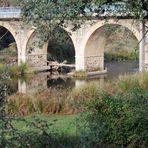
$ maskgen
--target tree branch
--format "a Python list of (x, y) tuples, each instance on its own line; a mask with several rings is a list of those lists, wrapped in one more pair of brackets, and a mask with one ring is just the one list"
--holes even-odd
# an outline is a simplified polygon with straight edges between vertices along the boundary
[(8, 29), (7, 32), (3, 34), (0, 38), (1, 41), (2, 39), (8, 32)]

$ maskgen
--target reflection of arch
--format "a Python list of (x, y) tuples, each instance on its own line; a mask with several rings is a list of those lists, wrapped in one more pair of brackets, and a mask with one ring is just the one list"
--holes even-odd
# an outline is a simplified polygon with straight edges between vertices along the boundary
[(83, 39), (84, 47), (84, 52), (85, 62), (84, 60), (85, 69), (90, 70), (90, 71), (98, 69), (98, 68), (103, 69), (104, 69), (104, 51), (106, 40), (106, 38), (98, 35), (101, 34), (101, 28), (105, 25), (107, 24), (116, 25), (122, 26), (126, 28), (130, 31), (131, 31), (138, 41), (140, 41), (140, 37), (138, 29), (129, 21), (129, 22), (124, 20), (122, 21), (114, 22), (113, 20), (109, 20), (109, 21), (105, 23), (104, 21), (100, 21), (98, 22), (90, 28), (89, 32), (86, 34), (85, 39), (84, 41)]

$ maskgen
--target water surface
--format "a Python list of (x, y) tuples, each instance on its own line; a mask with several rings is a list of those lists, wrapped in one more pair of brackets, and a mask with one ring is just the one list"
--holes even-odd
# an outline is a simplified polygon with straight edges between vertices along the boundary
[(34, 75), (29, 75), (25, 78), (22, 79), (18, 78), (13, 79), (3, 80), (0, 81), (0, 85), (1, 93), (5, 93), (6, 96), (6, 94), (11, 95), (18, 92), (23, 93), (32, 93), (40, 91), (43, 91), (50, 88), (53, 93), (59, 92), (57, 91), (60, 89), (71, 89), (77, 87), (79, 87), (87, 83), (94, 82), (95, 82), (99, 85), (101, 85), (107, 80), (111, 80), (116, 78), (120, 75), (132, 73), (134, 73), (138, 71), (138, 62), (131, 62), (128, 61), (124, 62), (113, 62), (107, 63), (106, 62), (105, 67), (107, 67), (108, 72), (107, 74), (98, 76), (93, 78), (81, 79), (77, 79), (69, 76), (65, 74), (58, 74), (54, 75), (49, 72), (46, 72), (38, 73)]

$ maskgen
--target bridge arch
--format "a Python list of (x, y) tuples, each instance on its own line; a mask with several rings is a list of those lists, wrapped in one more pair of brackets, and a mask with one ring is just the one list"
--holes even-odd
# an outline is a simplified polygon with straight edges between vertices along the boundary
[(47, 57), (47, 43), (43, 43), (45, 44), (43, 46), (39, 46), (39, 39), (37, 39), (37, 34), (35, 29), (32, 29), (28, 31), (27, 34), (27, 41), (25, 45), (25, 49), (26, 63), (29, 65), (27, 66), (34, 67), (47, 66), (47, 61), (46, 63)]
[[(2, 37), (1, 40), (2, 38), (2, 50), (5, 52), (4, 53), (3, 55), (2, 53), (3, 57), (7, 58), (6, 59), (6, 62), (9, 62), (10, 65), (18, 64), (19, 54), (18, 44), (18, 40), (17, 39), (13, 28), (7, 24), (3, 23), (0, 22), (0, 29), (2, 29), (1, 32), (2, 30), (1, 34), (2, 32), (1, 37)], [(3, 50), (4, 49), (6, 48), (10, 48), (13, 54), (13, 55), (8, 53), (6, 54), (5, 50)], [(7, 54), (9, 55), (9, 57), (5, 55), (7, 55)], [(11, 44), (11, 43), (15, 43), (16, 44)], [(13, 62), (12, 60), (13, 58)]]
[[(27, 32), (28, 39), (26, 43), (26, 52), (25, 50), (26, 60), (27, 64), (32, 67), (47, 66), (48, 49), (49, 41), (48, 39), (48, 41), (44, 43), (42, 47), (39, 47), (39, 46), (38, 42), (39, 44), (40, 39), (37, 39), (37, 34), (35, 29), (33, 29), (29, 31), (28, 30), (28, 34)], [(75, 44), (73, 42), (73, 37), (74, 36), (70, 35), (70, 30), (66, 29), (68, 28), (60, 27), (67, 35), (68, 33), (68, 36), (70, 39), (74, 47)], [(75, 50), (75, 47), (74, 48)]]
[[(57, 27), (54, 32), (56, 36), (50, 39), (49, 38), (48, 45), (48, 58), (49, 62), (51, 60), (57, 60), (58, 62), (62, 62), (66, 60), (68, 64), (76, 62), (75, 61), (75, 51), (76, 53), (75, 48), (76, 50), (75, 45), (76, 44), (74, 44), (72, 35), (69, 30), (66, 29), (68, 28), (61, 27)], [(52, 58), (53, 56), (54, 58), (54, 59)]]
[(101, 28), (106, 25), (108, 24), (113, 25), (118, 25), (126, 28), (130, 31), (131, 31), (138, 41), (140, 41), (140, 33), (137, 27), (132, 21), (133, 20), (120, 20), (116, 21), (111, 19), (106, 22), (104, 21), (99, 21), (90, 27), (90, 29), (83, 40), (84, 50), (84, 69), (90, 71), (96, 70), (98, 69), (103, 70), (104, 68), (104, 51), (106, 40), (105, 38), (99, 36), (100, 33), (101, 35)]
[(15, 31), (15, 27), (14, 29), (11, 24), (9, 23), (11, 22), (6, 23), (8, 22), (1, 22), (0, 20), (0, 27), (2, 27), (6, 29), (10, 32), (14, 39), (16, 43), (17, 49), (18, 54), (19, 53), (18, 42), (19, 42), (16, 36), (17, 34), (16, 29)]

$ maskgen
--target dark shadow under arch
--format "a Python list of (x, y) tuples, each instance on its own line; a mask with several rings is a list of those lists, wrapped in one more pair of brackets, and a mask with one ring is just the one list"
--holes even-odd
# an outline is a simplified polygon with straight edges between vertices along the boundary
[[(17, 46), (15, 38), (10, 31), (6, 28), (2, 26), (0, 26), (0, 42), (1, 62), (9, 62), (11, 65), (12, 60), (13, 61), (17, 62), (15, 64), (17, 63), (18, 59), (18, 53)], [(4, 60), (4, 57), (6, 61), (2, 61), (2, 57)]]
[(0, 38), (1, 48), (6, 48), (10, 45), (9, 44), (16, 42), (13, 36), (10, 31), (5, 28), (6, 27), (0, 26)]
[(61, 62), (65, 60), (69, 63), (75, 63), (75, 49), (73, 43), (73, 42), (67, 31), (66, 31), (62, 28), (59, 27), (55, 29), (54, 34), (55, 32), (54, 36), (49, 39), (48, 44), (48, 50), (47, 48), (48, 56), (48, 60), (55, 60), (59, 62)]

